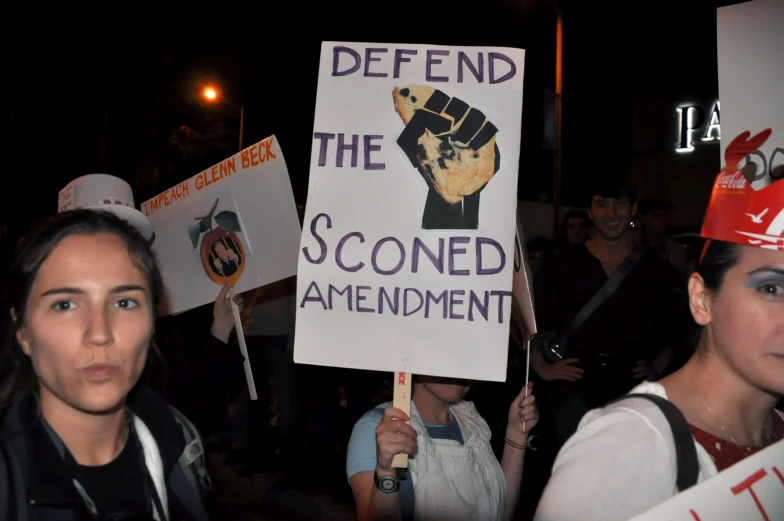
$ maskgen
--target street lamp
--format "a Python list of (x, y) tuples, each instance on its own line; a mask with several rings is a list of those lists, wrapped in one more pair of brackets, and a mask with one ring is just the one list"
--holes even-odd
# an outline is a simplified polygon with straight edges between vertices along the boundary
[(241, 151), (243, 148), (244, 120), (244, 105), (239, 107), (223, 96), (213, 87), (204, 87), (203, 94), (206, 99), (211, 102), (220, 99), (239, 111), (240, 122), (239, 135), (239, 150)]

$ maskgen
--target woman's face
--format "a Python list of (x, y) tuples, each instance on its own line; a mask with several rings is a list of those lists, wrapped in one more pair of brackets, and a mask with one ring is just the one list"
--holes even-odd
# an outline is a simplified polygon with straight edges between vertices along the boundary
[(780, 395), (784, 393), (784, 252), (774, 251), (754, 247), (742, 246), (739, 263), (728, 271), (721, 290), (716, 294), (707, 295), (704, 306), (700, 307), (701, 278), (693, 276), (689, 286), (692, 303), (692, 311), (696, 321), (709, 327), (717, 355), (727, 362), (734, 371), (750, 384), (766, 392)]
[(124, 404), (125, 397), (138, 380), (144, 367), (153, 331), (153, 313), (149, 286), (143, 273), (131, 260), (127, 245), (119, 238), (110, 234), (71, 235), (60, 242), (41, 266), (29, 294), (24, 322), (17, 335), (24, 352), (30, 357), (39, 379), (42, 405), (46, 403), (59, 403), (84, 412), (97, 414), (111, 411)]

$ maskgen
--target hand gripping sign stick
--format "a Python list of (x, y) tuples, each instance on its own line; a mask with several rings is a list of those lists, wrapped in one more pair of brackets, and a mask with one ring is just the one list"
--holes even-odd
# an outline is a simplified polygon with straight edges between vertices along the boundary
[[(411, 384), (412, 374), (405, 372), (398, 372), (393, 374), (395, 375), (393, 406), (410, 416), (411, 402)], [(408, 467), (408, 454), (398, 454), (393, 457), (392, 467), (398, 469), (404, 469)]]
[(251, 400), (256, 400), (258, 399), (253, 376), (248, 354), (239, 308), (233, 298), (233, 288), (228, 297), (234, 318), (236, 332), (241, 352), (244, 358), (244, 370), (248, 387)]

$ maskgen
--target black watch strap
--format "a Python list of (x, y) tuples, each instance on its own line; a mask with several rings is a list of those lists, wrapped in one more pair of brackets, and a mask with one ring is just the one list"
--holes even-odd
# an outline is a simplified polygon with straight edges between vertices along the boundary
[(385, 494), (390, 494), (394, 493), (398, 491), (400, 487), (400, 481), (397, 477), (389, 476), (379, 477), (376, 470), (374, 473), (374, 481), (375, 487)]

